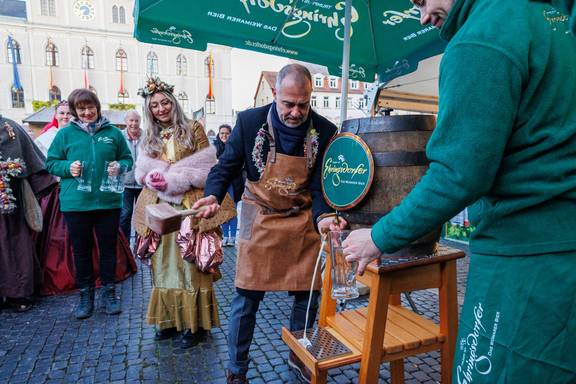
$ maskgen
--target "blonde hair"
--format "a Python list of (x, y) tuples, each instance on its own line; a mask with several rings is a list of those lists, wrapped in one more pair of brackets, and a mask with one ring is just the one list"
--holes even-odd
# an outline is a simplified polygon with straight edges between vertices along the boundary
[[(150, 109), (151, 94), (145, 98), (144, 107), (144, 119), (143, 123), (144, 131), (144, 137), (142, 141), (141, 147), (147, 155), (153, 158), (158, 158), (163, 151), (164, 143), (160, 135), (161, 127), (154, 117)], [(178, 143), (188, 149), (193, 149), (195, 145), (193, 135), (193, 131), (190, 127), (191, 120), (186, 117), (180, 105), (172, 93), (164, 91), (159, 93), (165, 95), (172, 103), (171, 120), (174, 130), (173, 137)]]

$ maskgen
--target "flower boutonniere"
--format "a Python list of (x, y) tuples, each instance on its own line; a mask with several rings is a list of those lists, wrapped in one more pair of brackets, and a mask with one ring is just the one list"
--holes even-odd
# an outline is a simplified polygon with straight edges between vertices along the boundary
[(263, 125), (259, 130), (256, 136), (254, 147), (252, 153), (252, 159), (261, 177), (265, 167), (263, 156), (263, 148), (266, 137), (266, 131)]
[[(315, 128), (312, 128), (307, 134), (306, 139), (304, 145), (304, 153), (307, 157), (307, 148), (310, 147), (312, 152), (307, 165), (310, 170), (314, 165), (318, 154), (319, 144), (319, 135)], [(308, 142), (310, 144), (308, 147)]]
[(5, 161), (0, 160), (0, 213), (5, 214), (12, 213), (16, 207), (15, 203), (16, 199), (11, 188), (9, 183), (12, 177), (14, 177), (22, 173), (24, 166), (23, 160), (17, 158), (13, 160), (9, 158)]

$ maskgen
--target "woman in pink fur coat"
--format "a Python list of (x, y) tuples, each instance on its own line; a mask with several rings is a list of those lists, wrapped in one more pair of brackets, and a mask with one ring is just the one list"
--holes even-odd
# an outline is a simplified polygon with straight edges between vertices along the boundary
[(139, 236), (138, 253), (151, 266), (153, 275), (153, 287), (147, 313), (147, 322), (156, 326), (156, 340), (174, 337), (181, 331), (181, 348), (188, 348), (198, 343), (212, 327), (219, 327), (218, 308), (212, 283), (220, 276), (216, 270), (212, 273), (200, 271), (195, 264), (182, 259), (190, 245), (196, 231), (214, 233), (221, 237), (219, 225), (235, 214), (233, 208), (214, 220), (198, 219), (194, 218), (185, 220), (180, 231), (160, 236), (145, 226), (144, 211), (147, 204), (167, 202), (179, 210), (190, 208), (195, 201), (203, 196), (203, 191), (209, 170), (216, 162), (215, 149), (209, 145), (203, 126), (196, 121), (187, 119), (173, 93), (173, 87), (153, 77), (138, 93), (145, 98), (144, 109), (144, 133), (135, 173), (136, 180), (144, 187), (135, 207), (134, 226)]

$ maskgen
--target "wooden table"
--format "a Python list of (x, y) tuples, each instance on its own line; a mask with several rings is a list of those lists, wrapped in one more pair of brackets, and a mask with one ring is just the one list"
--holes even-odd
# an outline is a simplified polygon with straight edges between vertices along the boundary
[[(464, 252), (441, 245), (435, 255), (418, 257), (411, 260), (385, 265), (377, 265), (375, 261), (368, 266), (364, 275), (357, 279), (371, 288), (368, 307), (336, 313), (336, 302), (330, 295), (331, 290), (330, 257), (327, 257), (319, 319), (319, 325), (350, 349), (351, 353), (325, 359), (318, 361), (297, 339), (288, 329), (282, 328), (282, 337), (289, 347), (313, 373), (312, 383), (326, 383), (328, 369), (360, 362), (359, 383), (377, 383), (381, 362), (390, 362), (391, 379), (393, 384), (404, 383), (404, 357), (437, 350), (441, 351), (441, 373), (442, 383), (451, 383), (451, 371), (457, 334), (458, 314), (456, 272), (456, 260), (465, 256)], [(440, 324), (428, 320), (400, 305), (400, 293), (438, 287)]]

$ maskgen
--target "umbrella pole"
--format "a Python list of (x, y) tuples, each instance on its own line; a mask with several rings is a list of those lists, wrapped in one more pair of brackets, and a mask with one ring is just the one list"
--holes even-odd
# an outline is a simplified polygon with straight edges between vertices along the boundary
[(350, 60), (350, 44), (351, 16), (352, 0), (346, 0), (345, 7), (345, 25), (343, 47), (342, 77), (341, 90), (341, 100), (340, 123), (338, 130), (340, 132), (343, 123), (347, 116), (348, 85)]

